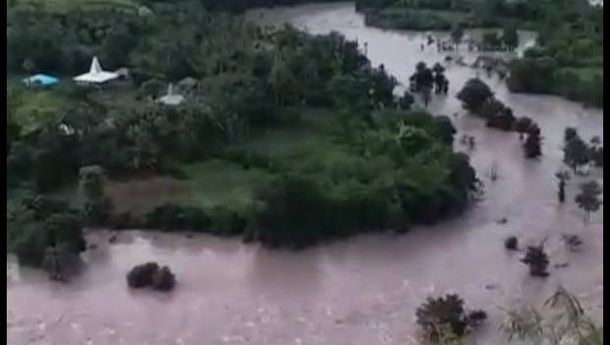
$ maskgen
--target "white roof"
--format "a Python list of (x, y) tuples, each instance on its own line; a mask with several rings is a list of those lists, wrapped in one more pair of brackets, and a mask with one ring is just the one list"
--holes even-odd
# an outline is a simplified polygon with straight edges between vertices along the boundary
[(168, 86), (167, 94), (158, 99), (158, 102), (162, 103), (166, 105), (177, 105), (183, 102), (185, 98), (181, 95), (177, 94), (174, 93), (173, 89), (173, 85), (170, 83)]
[(77, 82), (94, 83), (103, 83), (110, 80), (118, 78), (118, 73), (103, 71), (97, 57), (93, 57), (89, 72), (78, 76), (72, 79)]

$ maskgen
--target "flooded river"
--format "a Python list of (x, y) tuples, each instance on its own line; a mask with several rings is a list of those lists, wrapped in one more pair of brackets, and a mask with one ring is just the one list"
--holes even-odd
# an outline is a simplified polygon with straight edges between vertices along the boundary
[[(524, 161), (518, 135), (487, 129), (482, 121), (463, 114), (454, 94), (476, 72), (469, 68), (448, 65), (450, 96), (432, 101), (430, 108), (434, 113), (461, 113), (456, 122), (459, 134), (475, 135), (478, 144), (470, 156), (486, 186), (485, 198), (462, 217), (433, 227), (417, 228), (407, 235), (368, 235), (295, 253), (272, 252), (231, 240), (200, 236), (123, 232), (116, 244), (108, 244), (108, 232), (94, 232), (89, 238), (101, 246), (85, 255), (89, 266), (82, 276), (66, 287), (52, 283), (41, 273), (8, 264), (7, 325), (9, 344), (76, 344), (146, 345), (187, 344), (332, 345), (415, 344), (414, 311), (428, 295), (458, 292), (472, 308), (485, 308), (491, 319), (472, 339), (473, 343), (489, 345), (507, 344), (496, 328), (504, 317), (500, 307), (511, 307), (523, 303), (539, 303), (560, 284), (579, 295), (595, 316), (601, 317), (603, 305), (602, 240), (602, 213), (593, 214), (590, 225), (583, 226), (583, 213), (572, 202), (578, 183), (593, 178), (601, 180), (601, 172), (595, 170), (589, 177), (569, 181), (566, 205), (557, 205), (555, 172), (561, 167), (563, 129), (574, 125), (585, 139), (602, 134), (602, 113), (556, 97), (510, 94), (499, 80), (480, 76), (495, 89), (497, 97), (513, 108), (516, 116), (529, 115), (540, 125), (544, 138), (541, 161)], [(334, 30), (367, 45), (367, 54), (375, 65), (383, 63), (388, 71), (405, 83), (419, 60), (431, 63), (444, 60), (433, 48), (419, 50), (425, 34), (367, 28), (350, 3), (255, 11), (249, 13), (254, 19), (276, 23), (288, 21), (313, 33), (324, 33)], [(169, 265), (176, 273), (179, 285), (170, 295), (129, 291), (124, 276), (129, 268), (148, 259)], [(526, 266), (518, 261), (518, 254), (504, 251), (503, 238), (514, 234), (528, 244), (549, 237), (550, 277), (544, 280), (529, 277)], [(575, 253), (567, 251), (559, 240), (563, 233), (579, 234), (584, 240), (583, 251)], [(486, 175), (494, 162), (498, 167), (498, 180), (492, 183)], [(496, 223), (503, 216), (509, 221), (503, 225)], [(554, 268), (560, 263), (569, 263), (567, 268)], [(525, 34), (523, 39), (531, 44), (532, 36)]]

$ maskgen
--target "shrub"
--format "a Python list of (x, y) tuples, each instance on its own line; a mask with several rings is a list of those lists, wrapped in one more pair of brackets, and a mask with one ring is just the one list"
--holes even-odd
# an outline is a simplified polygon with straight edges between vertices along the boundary
[(165, 291), (169, 291), (173, 289), (175, 285), (175, 276), (171, 271), (168, 266), (164, 266), (153, 273), (152, 280), (152, 287), (154, 290)]
[(128, 273), (126, 278), (128, 283), (129, 287), (134, 288), (141, 288), (149, 286), (153, 284), (153, 277), (159, 269), (158, 263), (153, 262), (149, 262), (144, 264), (133, 267)]
[(545, 277), (549, 275), (546, 270), (548, 266), (549, 262), (547, 254), (543, 251), (543, 245), (539, 246), (528, 246), (527, 251), (525, 257), (521, 261), (529, 266), (530, 276)]
[(236, 235), (244, 233), (244, 232), (248, 225), (248, 220), (242, 213), (225, 206), (216, 206), (210, 210), (210, 221), (211, 223), (210, 228), (213, 233), (225, 235)]
[(439, 335), (439, 329), (445, 327), (449, 328), (452, 333), (458, 336), (463, 336), (469, 327), (474, 327), (487, 318), (486, 312), (479, 310), (472, 312), (466, 312), (464, 305), (464, 301), (457, 294), (449, 294), (445, 296), (437, 298), (428, 298), (424, 304), (417, 308), (416, 312), (417, 324), (421, 326), (427, 339), (434, 341), (438, 339)]
[(504, 242), (504, 245), (506, 249), (511, 250), (517, 250), (518, 248), (518, 241), (517, 237), (513, 236), (509, 236), (511, 237), (506, 238)]

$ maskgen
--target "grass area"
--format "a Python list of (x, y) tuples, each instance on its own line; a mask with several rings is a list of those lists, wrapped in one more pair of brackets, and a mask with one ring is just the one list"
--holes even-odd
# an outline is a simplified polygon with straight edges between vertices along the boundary
[(188, 178), (180, 182), (183, 192), (177, 195), (177, 203), (207, 207), (221, 205), (227, 205), (239, 208), (246, 208), (251, 202), (254, 191), (257, 187), (266, 182), (271, 176), (268, 172), (255, 168), (245, 169), (234, 163), (216, 159), (203, 162), (182, 167)]
[(22, 97), (23, 102), (19, 105), (15, 111), (15, 115), (18, 123), (22, 126), (24, 133), (26, 133), (36, 129), (51, 119), (52, 117), (57, 115), (59, 110), (67, 103), (61, 93), (51, 90), (37, 90), (27, 89), (24, 93)]

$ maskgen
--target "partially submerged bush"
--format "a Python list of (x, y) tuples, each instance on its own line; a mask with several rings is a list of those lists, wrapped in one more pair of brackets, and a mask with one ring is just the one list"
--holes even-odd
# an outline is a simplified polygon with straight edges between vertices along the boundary
[(164, 266), (155, 272), (152, 277), (152, 288), (156, 290), (163, 291), (168, 291), (172, 290), (175, 285), (175, 276), (171, 271), (168, 266)]
[(127, 275), (127, 280), (129, 287), (134, 288), (141, 288), (146, 287), (152, 285), (153, 281), (153, 277), (159, 269), (158, 263), (153, 262), (149, 262), (144, 264), (135, 266), (131, 269)]
[(544, 252), (542, 244), (539, 246), (528, 246), (527, 250), (526, 255), (521, 261), (529, 266), (530, 274), (531, 276), (544, 277), (548, 276), (549, 274), (546, 270), (548, 266), (549, 262), (547, 254)]
[(467, 312), (464, 307), (464, 301), (456, 294), (449, 294), (443, 297), (435, 298), (429, 297), (416, 311), (417, 323), (422, 327), (425, 336), (427, 340), (436, 341), (440, 335), (439, 330), (448, 328), (449, 331), (457, 336), (463, 336), (469, 328), (475, 327), (487, 318), (487, 314), (481, 310)]
[(47, 247), (45, 251), (42, 263), (42, 268), (48, 272), (50, 279), (63, 282), (67, 282), (73, 274), (77, 273), (78, 266), (80, 263), (80, 258), (78, 254), (74, 252), (70, 246), (64, 243), (57, 246)]
[(517, 250), (518, 248), (518, 241), (517, 237), (513, 236), (509, 236), (511, 237), (506, 238), (504, 242), (505, 248), (509, 250)]
[(164, 291), (171, 291), (175, 285), (175, 277), (167, 265), (160, 268), (156, 262), (149, 262), (144, 264), (133, 267), (127, 275), (127, 282), (130, 288), (139, 288), (150, 287), (155, 290)]

